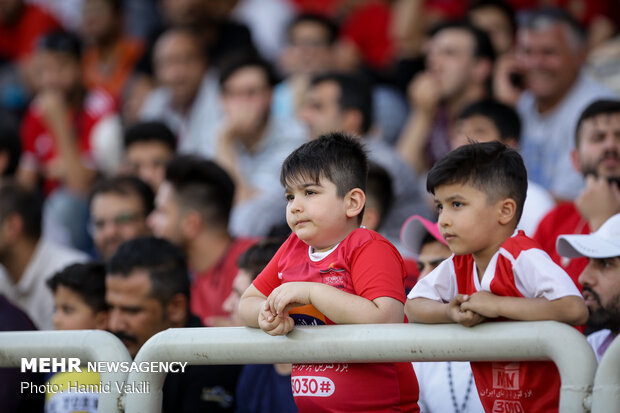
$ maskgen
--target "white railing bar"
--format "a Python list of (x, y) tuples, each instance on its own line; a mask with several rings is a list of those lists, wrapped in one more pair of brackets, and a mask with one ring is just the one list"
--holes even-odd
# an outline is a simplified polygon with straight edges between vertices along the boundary
[[(352, 325), (297, 327), (286, 336), (272, 337), (258, 329), (239, 327), (170, 329), (157, 334), (147, 341), (136, 356), (135, 361), (180, 361), (192, 364), (239, 364), (348, 362), (473, 360), (486, 361), (553, 360), (556, 364), (561, 377), (560, 413), (588, 412), (587, 398), (591, 390), (596, 367), (596, 358), (585, 337), (573, 328), (557, 322), (545, 321), (541, 322), (517, 322), (485, 323), (472, 328), (451, 324), (440, 325), (402, 324)], [(130, 372), (128, 379), (129, 383), (149, 380), (151, 392), (126, 394), (124, 401), (127, 413), (150, 413), (160, 411), (163, 385), (165, 373)]]
[[(21, 367), (21, 358), (54, 357), (59, 358), (78, 357), (82, 363), (104, 361), (131, 362), (131, 358), (124, 344), (115, 336), (109, 332), (97, 330), (76, 330), (72, 331), (38, 331), (0, 332), (0, 367)], [(111, 384), (109, 392), (103, 392), (99, 395), (98, 408), (99, 413), (115, 413), (121, 411), (121, 395), (114, 384)], [(117, 372), (101, 372), (100, 377), (102, 384), (127, 381), (127, 373)]]
[(620, 340), (616, 337), (606, 351), (601, 360), (595, 376), (592, 397), (592, 410), (594, 413), (603, 412), (616, 412), (620, 411)]

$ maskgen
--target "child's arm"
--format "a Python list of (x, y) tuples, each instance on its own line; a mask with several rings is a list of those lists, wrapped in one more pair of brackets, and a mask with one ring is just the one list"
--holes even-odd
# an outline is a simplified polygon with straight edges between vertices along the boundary
[(468, 295), (457, 294), (449, 303), (444, 303), (430, 299), (418, 297), (407, 301), (405, 309), (406, 314), (410, 322), (427, 323), (431, 324), (450, 323), (456, 322), (467, 327), (477, 325), (485, 320), (484, 316), (476, 312), (469, 310), (465, 310), (460, 306), (464, 302), (468, 300)]
[(499, 296), (486, 291), (480, 291), (471, 295), (467, 301), (460, 305), (463, 310), (470, 310), (489, 318), (504, 317), (515, 320), (530, 321), (550, 320), (562, 322), (572, 325), (584, 325), (588, 318), (588, 311), (581, 297), (573, 296), (566, 296), (552, 300), (544, 298), (531, 298)]
[(337, 324), (360, 324), (389, 323), (402, 323), (404, 318), (403, 303), (391, 297), (380, 297), (370, 300), (360, 296), (344, 292), (334, 287), (319, 283), (309, 282), (288, 282), (274, 289), (267, 299), (268, 307), (274, 316), (288, 316), (288, 312), (291, 308), (302, 305), (311, 304), (319, 311)]
[(254, 285), (250, 285), (241, 298), (239, 304), (239, 316), (246, 326), (259, 328), (271, 335), (281, 335), (286, 334), (291, 331), (294, 325), (294, 321), (289, 316), (275, 317), (268, 311), (266, 303), (267, 297), (258, 290)]

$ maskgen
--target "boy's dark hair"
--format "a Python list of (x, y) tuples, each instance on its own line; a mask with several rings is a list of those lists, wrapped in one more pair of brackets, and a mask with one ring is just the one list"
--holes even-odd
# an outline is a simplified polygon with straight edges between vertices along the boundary
[(15, 174), (21, 157), (21, 142), (18, 128), (6, 119), (0, 117), (0, 152), (7, 152), (9, 158), (9, 162), (2, 176), (11, 176)]
[(177, 142), (176, 137), (165, 123), (158, 121), (149, 121), (145, 122), (141, 122), (133, 125), (126, 130), (124, 138), (124, 144), (125, 148), (129, 148), (133, 144), (139, 142), (159, 142), (169, 148), (172, 152), (176, 152)]
[(107, 269), (108, 276), (116, 276), (127, 277), (136, 270), (142, 270), (148, 273), (151, 283), (150, 296), (156, 299), (164, 306), (168, 303), (173, 296), (180, 293), (189, 299), (189, 275), (185, 255), (180, 249), (168, 241), (163, 239), (148, 236), (134, 239), (121, 244), (117, 250), (108, 262)]
[(500, 11), (506, 17), (509, 22), (510, 29), (512, 33), (516, 33), (516, 18), (514, 9), (506, 1), (500, 0), (479, 0), (474, 2), (469, 6), (468, 13), (478, 10), (488, 8), (494, 8)]
[(323, 26), (328, 33), (328, 45), (333, 45), (336, 41), (338, 37), (339, 31), (338, 25), (331, 19), (325, 16), (317, 14), (308, 13), (304, 13), (297, 16), (290, 22), (287, 28), (286, 35), (289, 42), (292, 40), (292, 32), (295, 27), (300, 24), (308, 22), (317, 24)]
[(380, 219), (377, 227), (380, 228), (393, 203), (393, 192), (392, 179), (388, 172), (383, 167), (371, 161), (369, 164), (366, 193), (367, 197), (367, 205), (373, 199), (377, 207), (380, 215)]
[(272, 65), (257, 54), (244, 52), (245, 53), (231, 53), (230, 55), (226, 56), (221, 65), (220, 72), (219, 83), (222, 88), (228, 79), (239, 70), (249, 67), (256, 67), (263, 71), (268, 85), (271, 89), (278, 83), (278, 79)]
[(458, 184), (468, 184), (485, 193), (490, 201), (498, 200), (504, 198), (512, 198), (517, 204), (515, 225), (519, 222), (522, 212), (527, 190), (527, 173), (521, 156), (514, 150), (507, 147), (502, 143), (495, 141), (482, 143), (474, 143), (462, 146), (450, 152), (436, 163), (429, 172), (427, 178), (427, 191), (435, 195), (435, 189), (441, 185)]
[(0, 186), (0, 221), (5, 219), (9, 216), (15, 214), (19, 215), (22, 219), (23, 223), (23, 233), (32, 240), (36, 240), (40, 238), (42, 225), (42, 197), (37, 193), (25, 188), (12, 179), (3, 180)]
[(369, 81), (358, 75), (354, 75), (341, 73), (327, 73), (315, 77), (311, 82), (311, 86), (315, 86), (324, 82), (335, 82), (338, 86), (340, 90), (338, 101), (341, 111), (352, 109), (359, 110), (362, 116), (362, 128), (361, 132), (365, 134), (370, 130), (373, 120), (373, 101), (372, 88)]
[(174, 188), (176, 197), (182, 208), (197, 210), (209, 225), (216, 225), (223, 228), (227, 228), (235, 193), (235, 185), (229, 174), (215, 162), (191, 155), (180, 155), (172, 158), (166, 169), (166, 181), (170, 182)]
[(601, 99), (593, 102), (586, 107), (581, 114), (577, 122), (575, 133), (575, 142), (576, 146), (579, 145), (580, 139), (580, 129), (584, 121), (597, 116), (601, 114), (615, 114), (620, 113), (620, 100), (605, 99)]
[(82, 50), (81, 40), (74, 34), (66, 31), (58, 30), (46, 34), (40, 37), (37, 44), (37, 50), (41, 50), (64, 53), (71, 55), (77, 60), (81, 60)]
[[(280, 180), (283, 187), (292, 187), (302, 179), (308, 179), (318, 184), (321, 178), (326, 178), (335, 184), (338, 197), (344, 197), (351, 189), (358, 188), (365, 192), (368, 169), (368, 160), (363, 144), (358, 140), (342, 133), (337, 132), (324, 135), (302, 145), (291, 153), (283, 163), (281, 171)], [(363, 211), (358, 217), (361, 223)]]
[(489, 119), (495, 125), (499, 132), (501, 141), (504, 142), (508, 139), (512, 139), (519, 143), (521, 131), (521, 122), (519, 116), (515, 110), (511, 107), (502, 103), (492, 99), (488, 99), (475, 102), (465, 107), (458, 116), (457, 120), (467, 119), (471, 117), (479, 115)]
[(434, 28), (431, 32), (431, 37), (442, 31), (449, 29), (462, 30), (468, 32), (473, 37), (474, 43), (474, 48), (473, 53), (474, 57), (479, 59), (482, 58), (488, 59), (492, 64), (495, 60), (496, 54), (491, 41), (487, 33), (464, 20), (459, 21), (453, 21), (441, 24)]
[(95, 262), (73, 264), (68, 266), (54, 274), (47, 282), (48, 287), (55, 293), (59, 285), (68, 288), (80, 296), (83, 301), (96, 313), (102, 311), (106, 311), (108, 307), (105, 300), (105, 282), (106, 270), (105, 265), (101, 262), (93, 261)]
[(237, 267), (246, 271), (250, 274), (252, 281), (260, 274), (275, 254), (285, 240), (276, 238), (266, 238), (251, 246), (238, 257), (237, 262)]
[(95, 183), (89, 195), (89, 206), (94, 198), (94, 197), (100, 194), (117, 194), (123, 196), (128, 196), (135, 195), (141, 200), (143, 212), (145, 217), (149, 215), (154, 210), (154, 199), (155, 195), (153, 190), (150, 186), (140, 179), (134, 176), (125, 175), (102, 179)]

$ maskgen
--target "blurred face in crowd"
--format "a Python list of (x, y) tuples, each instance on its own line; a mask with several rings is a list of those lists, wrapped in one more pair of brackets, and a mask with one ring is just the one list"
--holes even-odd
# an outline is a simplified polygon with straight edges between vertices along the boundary
[(248, 130), (242, 130), (243, 133), (252, 133), (267, 121), (271, 104), (272, 90), (265, 72), (261, 67), (255, 66), (246, 66), (237, 70), (229, 76), (222, 86), (222, 103), (226, 117), (232, 118), (239, 113), (251, 114), (252, 122), (245, 122), (244, 127)]
[(82, 89), (82, 74), (80, 61), (74, 56), (69, 53), (46, 50), (38, 50), (34, 56), (33, 65), (35, 76), (35, 87), (37, 91), (55, 91), (60, 93), (67, 98), (71, 98)]
[(82, 296), (70, 288), (59, 284), (54, 292), (54, 314), (53, 318), (54, 328), (58, 330), (95, 329), (105, 329), (107, 324), (107, 312), (104, 311), (96, 312), (85, 302)]
[(302, 21), (295, 25), (290, 31), (288, 44), (283, 53), (282, 59), (285, 72), (292, 74), (299, 74), (316, 75), (326, 72), (332, 68), (332, 47), (329, 42), (329, 38), (330, 34), (327, 28), (319, 23), (310, 21)]
[(106, 0), (85, 0), (82, 9), (82, 26), (81, 31), (86, 42), (94, 42), (96, 43), (111, 39), (115, 35), (120, 34), (121, 24), (121, 18), (114, 11), (110, 1)]
[(155, 141), (139, 141), (132, 144), (126, 148), (125, 155), (125, 162), (129, 170), (143, 181), (150, 185), (154, 192), (156, 193), (159, 187), (164, 180), (166, 164), (174, 154), (170, 147), (161, 142)]
[(238, 312), (238, 305), (240, 298), (253, 281), (250, 273), (243, 269), (239, 269), (237, 275), (233, 281), (232, 290), (229, 296), (224, 302), (222, 307), (224, 311), (231, 314), (233, 325), (238, 326), (242, 326), (245, 324), (239, 319)]
[(567, 93), (576, 80), (583, 61), (583, 54), (575, 40), (571, 40), (568, 28), (561, 24), (556, 23), (543, 28), (535, 30), (531, 29), (522, 29), (518, 31), (516, 56), (519, 69), (524, 75), (526, 87), (530, 90), (543, 107), (555, 105)]
[(346, 130), (344, 124), (343, 114), (339, 105), (340, 91), (339, 85), (333, 81), (321, 82), (310, 88), (300, 113), (300, 117), (308, 128), (312, 139), (314, 139), (325, 133), (342, 130)]
[(172, 31), (162, 35), (156, 43), (154, 51), (154, 64), (157, 81), (163, 86), (170, 90), (173, 105), (178, 109), (187, 110), (191, 106), (199, 90), (206, 67), (206, 58), (198, 40), (188, 32), (182, 31)]
[(500, 132), (494, 123), (487, 117), (480, 115), (474, 115), (470, 117), (457, 120), (455, 126), (455, 132), (451, 140), (451, 145), (452, 149), (468, 144), (470, 139), (479, 142), (483, 142), (500, 141)]
[(145, 342), (155, 334), (173, 326), (168, 316), (167, 308), (157, 299), (151, 296), (151, 280), (146, 270), (136, 269), (127, 276), (108, 274), (106, 278), (106, 302), (109, 308), (108, 330), (117, 336), (127, 348), (133, 358)]
[(162, 0), (161, 3), (163, 15), (166, 21), (172, 26), (193, 26), (199, 23), (203, 14), (204, 9), (202, 4), (205, 0)]
[(434, 240), (435, 241), (427, 242), (422, 245), (417, 261), (419, 273), (418, 280), (419, 280), (426, 276), (436, 268), (441, 262), (450, 257), (452, 253), (447, 246), (438, 241)]
[(513, 40), (513, 33), (511, 29), (511, 23), (507, 15), (501, 9), (491, 6), (486, 6), (470, 11), (468, 17), (473, 25), (487, 33), (492, 43), (496, 54), (499, 55), (507, 52), (512, 48)]
[(578, 137), (577, 148), (573, 152), (573, 166), (584, 175), (591, 174), (602, 177), (620, 177), (620, 113), (612, 113), (610, 114), (600, 114), (583, 121), (578, 131)]
[(175, 245), (184, 246), (184, 239), (181, 228), (183, 215), (172, 184), (165, 180), (160, 186), (157, 193), (155, 201), (155, 209), (148, 218), (148, 223), (155, 236), (166, 239)]
[(609, 328), (615, 333), (620, 332), (620, 257), (611, 257), (602, 259), (590, 258), (586, 267), (579, 277), (579, 281), (583, 288), (582, 294), (589, 311), (588, 325), (597, 329), (602, 328)]
[(119, 246), (126, 241), (149, 234), (144, 208), (140, 197), (135, 194), (123, 194), (112, 192), (105, 192), (96, 194), (92, 199), (90, 208), (91, 216), (92, 236), (97, 250), (103, 259), (107, 259), (112, 256)]

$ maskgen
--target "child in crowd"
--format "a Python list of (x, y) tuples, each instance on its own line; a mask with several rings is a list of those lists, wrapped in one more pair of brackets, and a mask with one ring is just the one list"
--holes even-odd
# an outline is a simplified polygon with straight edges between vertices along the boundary
[[(552, 261), (536, 242), (527, 237), (522, 231), (515, 232), (525, 200), (527, 187), (527, 175), (521, 156), (498, 141), (465, 145), (451, 152), (433, 166), (427, 177), (427, 189), (434, 197), (439, 216), (439, 229), (454, 255), (444, 261), (430, 274), (418, 282), (410, 292), (405, 314), (414, 322), (429, 323), (444, 323), (457, 322), (465, 326), (473, 326), (488, 319), (535, 320), (554, 320), (580, 326), (586, 321), (588, 313), (580, 293), (566, 273)], [(473, 362), (472, 367), (479, 395), (486, 411), (516, 411), (539, 412), (558, 411), (560, 378), (552, 362)]]
[[(268, 412), (291, 413), (297, 412), (291, 389), (291, 364), (250, 364), (244, 366), (238, 382), (236, 392), (237, 402), (236, 413), (255, 413)], [(237, 264), (239, 271), (233, 282), (233, 290), (223, 305), (224, 310), (231, 313), (231, 317), (235, 325), (243, 325), (238, 316), (237, 309), (240, 297), (273, 257), (278, 249), (282, 245), (283, 239), (268, 238), (258, 242), (250, 247), (238, 257)]]
[[(53, 292), (55, 309), (53, 320), (55, 329), (62, 330), (97, 329), (105, 330), (107, 326), (107, 306), (105, 302), (105, 279), (106, 271), (103, 263), (91, 262), (70, 265), (57, 273), (46, 282)], [(98, 393), (89, 391), (71, 392), (66, 391), (69, 385), (76, 388), (75, 383), (90, 389), (100, 384), (100, 378), (99, 373), (87, 371), (83, 368), (81, 372), (59, 372), (52, 375), (48, 382), (51, 386), (58, 385), (60, 391), (46, 394), (46, 400), (45, 411), (59, 413), (78, 411), (97, 413)]]
[[(287, 221), (293, 232), (264, 270), (242, 296), (239, 307), (240, 316), (246, 325), (260, 328), (272, 335), (285, 335), (297, 325), (372, 323), (399, 323), (404, 321), (403, 309), (405, 268), (402, 259), (396, 249), (376, 232), (360, 227), (365, 203), (367, 156), (359, 141), (335, 132), (305, 144), (289, 155), (282, 166), (281, 181), (285, 189), (287, 202), (286, 213)], [(293, 395), (300, 411), (418, 411), (417, 401), (418, 389), (411, 363), (372, 363), (344, 364), (332, 363), (319, 366), (294, 364), (292, 371)], [(302, 379), (321, 386), (300, 385)]]

